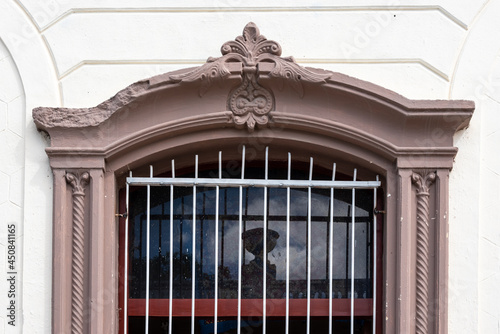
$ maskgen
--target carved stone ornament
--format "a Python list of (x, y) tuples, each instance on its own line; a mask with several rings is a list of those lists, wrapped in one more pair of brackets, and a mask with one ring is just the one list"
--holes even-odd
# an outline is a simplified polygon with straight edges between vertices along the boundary
[(226, 42), (221, 48), (222, 57), (208, 59), (206, 64), (186, 74), (169, 76), (171, 80), (179, 82), (200, 82), (200, 97), (204, 94), (214, 82), (225, 79), (231, 74), (226, 65), (230, 62), (241, 62), (243, 69), (241, 74), (242, 80), (240, 86), (230, 92), (228, 99), (227, 107), (233, 113), (232, 118), (233, 122), (238, 125), (245, 125), (252, 132), (256, 124), (264, 125), (268, 123), (271, 116), (270, 112), (275, 109), (274, 97), (271, 91), (259, 84), (259, 64), (266, 63), (274, 64), (274, 68), (270, 71), (269, 76), (283, 79), (281, 85), (286, 80), (302, 98), (304, 92), (302, 82), (325, 82), (332, 73), (315, 73), (298, 65), (292, 57), (281, 58), (281, 47), (277, 42), (268, 40), (260, 33), (258, 27), (251, 22), (245, 26), (242, 36), (236, 37), (235, 41)]
[(416, 219), (417, 225), (417, 252), (416, 275), (416, 334), (423, 334), (428, 333), (428, 297), (429, 275), (429, 231), (430, 227), (429, 204), (429, 191), (431, 184), (436, 180), (436, 175), (434, 172), (425, 170), (420, 172), (416, 172), (412, 174), (412, 182), (416, 185), (417, 207), (417, 215)]
[(84, 263), (85, 254), (84, 249), (85, 245), (84, 220), (84, 210), (85, 187), (89, 183), (90, 177), (89, 172), (77, 173), (66, 172), (66, 181), (71, 185), (73, 193), (73, 239), (72, 278), (72, 318), (71, 325), (72, 334), (84, 334), (84, 276), (85, 272)]

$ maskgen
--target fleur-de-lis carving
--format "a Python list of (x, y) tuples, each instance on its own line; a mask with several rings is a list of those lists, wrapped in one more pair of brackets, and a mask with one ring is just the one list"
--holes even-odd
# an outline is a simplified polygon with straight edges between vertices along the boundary
[[(260, 56), (268, 57), (269, 55), (280, 56), (282, 51), (280, 46), (277, 42), (266, 39), (260, 32), (257, 26), (252, 21), (245, 26), (242, 36), (236, 37), (235, 41), (226, 42), (221, 48), (221, 52), (223, 55), (227, 55), (235, 57), (235, 59), (242, 61), (245, 65), (252, 66), (258, 62)], [(241, 58), (235, 56), (240, 54)]]

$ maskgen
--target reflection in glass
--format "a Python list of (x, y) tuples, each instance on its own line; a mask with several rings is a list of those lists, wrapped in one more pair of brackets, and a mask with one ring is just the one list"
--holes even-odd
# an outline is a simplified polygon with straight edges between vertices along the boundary
[[(214, 298), (215, 256), (218, 256), (219, 299), (236, 299), (238, 295), (238, 240), (243, 237), (242, 298), (262, 298), (263, 263), (267, 263), (267, 298), (285, 298), (286, 258), (286, 235), (290, 232), (290, 298), (307, 298), (307, 189), (292, 189), (290, 205), (290, 231), (286, 231), (286, 189), (274, 188), (268, 189), (267, 217), (268, 255), (262, 253), (262, 233), (264, 217), (264, 188), (243, 188), (243, 234), (239, 230), (239, 188), (220, 188), (219, 205), (219, 254), (214, 254), (215, 242), (215, 188), (196, 188), (196, 252), (195, 256), (196, 280), (196, 298)], [(170, 241), (170, 187), (151, 187), (150, 298), (169, 298)], [(173, 202), (173, 244), (174, 298), (187, 299), (191, 297), (193, 189), (189, 187), (175, 187)], [(311, 241), (311, 298), (329, 298), (329, 253), (330, 189), (312, 189)], [(334, 298), (350, 298), (351, 232), (351, 190), (335, 190), (333, 221), (333, 288), (331, 292)], [(355, 214), (355, 298), (371, 298), (372, 293), (371, 280), (372, 263), (371, 252), (373, 190), (357, 190)], [(146, 187), (136, 187), (131, 190), (129, 215), (130, 231), (129, 235), (130, 269), (129, 278), (130, 298), (145, 298), (146, 246)], [(248, 178), (258, 178), (250, 172)]]
[[(245, 317), (241, 322), (242, 333), (262, 334), (264, 329), (262, 327), (263, 321), (261, 317)], [(210, 334), (214, 333), (214, 323), (213, 318), (196, 317), (194, 334)], [(167, 317), (151, 317), (149, 321), (149, 333), (169, 333), (168, 329), (169, 321)], [(237, 334), (237, 319), (228, 317), (223, 319), (218, 322), (218, 333)], [(188, 317), (177, 317), (173, 319), (173, 333), (191, 333), (191, 319)], [(290, 317), (289, 334), (301, 334), (306, 333), (306, 317)], [(267, 318), (267, 333), (285, 333), (285, 319), (280, 317)], [(329, 321), (327, 317), (314, 317), (311, 321), (311, 333), (328, 333)], [(371, 319), (363, 319), (357, 318), (354, 323), (354, 334), (371, 333)], [(144, 330), (145, 317), (129, 317), (129, 329), (130, 333), (142, 333)], [(334, 319), (332, 333), (350, 333), (350, 323), (348, 319)]]

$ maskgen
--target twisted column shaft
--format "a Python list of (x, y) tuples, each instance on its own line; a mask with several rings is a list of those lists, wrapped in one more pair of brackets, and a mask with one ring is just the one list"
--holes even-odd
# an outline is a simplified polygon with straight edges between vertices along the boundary
[(89, 173), (85, 172), (81, 174), (66, 173), (66, 181), (72, 186), (73, 192), (73, 216), (72, 269), (72, 315), (71, 326), (72, 334), (84, 334), (84, 254), (85, 239), (84, 230), (84, 205), (85, 193), (84, 188), (88, 183), (90, 178)]
[(417, 197), (417, 215), (416, 219), (417, 227), (416, 282), (416, 334), (428, 334), (428, 295), (429, 273), (429, 226), (430, 222), (429, 209), (429, 188), (436, 178), (435, 172), (425, 172), (412, 174), (412, 182), (416, 185)]

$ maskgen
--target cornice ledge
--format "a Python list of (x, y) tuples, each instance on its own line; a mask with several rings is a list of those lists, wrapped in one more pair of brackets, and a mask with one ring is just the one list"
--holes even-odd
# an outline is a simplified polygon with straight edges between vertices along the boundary
[(316, 117), (308, 115), (290, 115), (283, 112), (274, 112), (273, 121), (279, 126), (283, 126), (326, 135), (333, 135), (340, 136), (346, 140), (355, 142), (359, 145), (370, 146), (370, 149), (378, 152), (386, 157), (396, 159), (397, 157), (428, 156), (439, 156), (451, 161), (456, 156), (458, 149), (453, 146), (443, 146), (439, 147), (433, 146), (397, 146), (393, 141), (376, 136), (356, 127), (347, 125), (341, 122), (323, 119), (320, 123)]
[(330, 75), (326, 80), (327, 85), (331, 85), (355, 92), (366, 97), (371, 97), (391, 104), (391, 105), (399, 107), (401, 111), (411, 116), (417, 116), (425, 112), (429, 112), (436, 114), (440, 112), (445, 113), (452, 112), (461, 114), (470, 117), (475, 109), (475, 105), (474, 101), (466, 100), (417, 100), (409, 99), (404, 96), (376, 84), (349, 76), (341, 73), (317, 69), (307, 68), (309, 70), (322, 71), (326, 73), (330, 73)]
[(32, 115), (37, 128), (44, 130), (57, 127), (64, 128), (80, 128), (97, 126), (105, 121), (118, 110), (130, 104), (139, 97), (146, 94), (149, 89), (149, 80), (141, 80), (120, 91), (114, 96), (95, 107), (87, 108), (69, 108), (47, 107), (38, 107), (34, 109)]
[(265, 84), (265, 79), (278, 80), (280, 90), (287, 84), (302, 98), (304, 94), (304, 84), (348, 91), (362, 98), (385, 104), (409, 117), (433, 116), (445, 116), (448, 123), (451, 119), (456, 132), (467, 127), (474, 110), (474, 102), (457, 100), (410, 100), (401, 95), (377, 85), (339, 73), (313, 68), (299, 66), (292, 57), (281, 57), (281, 46), (276, 42), (265, 38), (254, 23), (250, 22), (245, 27), (242, 35), (231, 41), (224, 43), (221, 48), (222, 57), (216, 58), (210, 57), (204, 65), (163, 74), (137, 82), (120, 91), (116, 95), (95, 107), (87, 108), (64, 108), (38, 107), (33, 110), (33, 118), (38, 129), (47, 130), (54, 128), (80, 128), (97, 126), (108, 119), (119, 110), (136, 106), (140, 97), (155, 93), (170, 87), (192, 84), (199, 85), (198, 94), (202, 97), (214, 83), (221, 85), (225, 81), (236, 79), (240, 83), (228, 92), (227, 110), (232, 112), (231, 120), (237, 126), (246, 126), (251, 132), (256, 125), (267, 126), (276, 110), (274, 94)]

